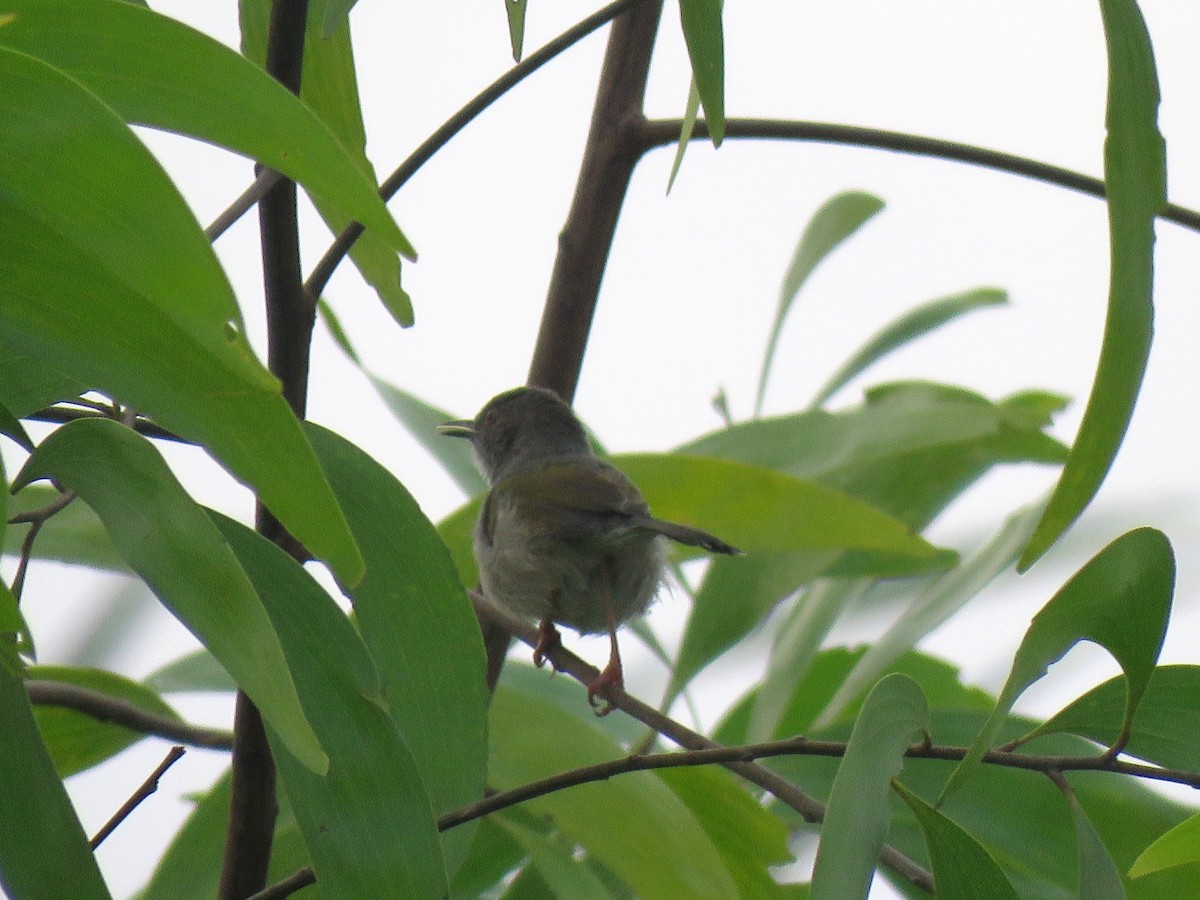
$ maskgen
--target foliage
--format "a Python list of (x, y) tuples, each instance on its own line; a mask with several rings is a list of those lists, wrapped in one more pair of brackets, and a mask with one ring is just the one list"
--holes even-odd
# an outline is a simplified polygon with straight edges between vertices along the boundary
[[(1008, 297), (995, 286), (962, 290), (863, 329), (862, 345), (815, 387), (812, 405), (765, 419), (760, 412), (788, 318), (812, 273), (885, 207), (866, 191), (841, 192), (815, 211), (787, 268), (763, 356), (745, 367), (758, 378), (753, 417), (695, 436), (670, 452), (613, 455), (662, 517), (703, 526), (747, 551), (698, 566), (682, 554), (671, 561), (691, 605), (676, 649), (645, 625), (633, 626), (672, 673), (660, 711), (618, 694), (616, 715), (596, 720), (577, 685), (510, 661), (490, 695), (485, 673), (497, 663), (476, 622), (471, 532), (483, 488), (460, 443), (431, 439), (433, 424), (453, 417), (426, 400), (430, 385), (396, 386), (367, 368), (322, 293), (336, 261), (348, 254), (393, 320), (411, 326), (414, 308), (398, 277), (414, 249), (382, 201), (481, 110), (556, 53), (616, 17), (589, 144), (579, 191), (598, 191), (569, 224), (547, 310), (570, 294), (582, 320), (545, 319), (533, 379), (573, 395), (589, 318), (632, 164), (658, 140), (640, 105), (661, 3), (619, 0), (522, 62), (441, 129), (378, 190), (365, 147), (347, 2), (283, 3), (243, 0), (241, 53), (139, 4), (110, 0), (10, 0), (0, 16), (0, 434), (7, 435), (0, 526), (15, 576), (0, 589), (0, 881), (13, 899), (110, 895), (63, 782), (154, 733), (234, 749), (232, 771), (196, 802), (141, 896), (233, 898), (286, 878), (330, 897), (864, 897), (878, 873), (905, 895), (982, 898), (1200, 896), (1197, 817), (1145, 786), (1144, 778), (1200, 785), (1200, 667), (1157, 665), (1173, 602), (1175, 559), (1169, 537), (1151, 526), (1128, 531), (1095, 554), (1033, 617), (998, 699), (964, 685), (955, 669), (916, 648), (1003, 572), (1033, 565), (1090, 503), (1120, 447), (1143, 382), (1153, 318), (1153, 226), (1165, 203), (1164, 146), (1157, 127), (1158, 88), (1149, 37), (1134, 0), (1100, 0), (1110, 68), (1105, 166), (1112, 258), (1105, 340), (1081, 429), (1069, 448), (1049, 434), (1064, 397), (1035, 386), (1003, 399), (918, 378), (866, 386), (860, 402), (830, 402), (891, 352)], [(36, 641), (20, 609), (28, 571), (54, 560), (138, 579), (200, 642), (196, 651), (138, 683), (118, 671), (34, 664)], [(242, 154), (262, 165), (253, 193), (229, 218), (261, 202), (265, 259), (264, 285), (270, 326), (267, 365), (246, 340), (247, 299), (236, 296), (206, 233), (131, 125), (171, 131)], [(342, 436), (303, 421), (309, 347), (317, 309), (349, 359), (471, 500), (435, 525), (394, 473)], [(719, 144), (754, 127), (726, 117), (725, 54), (720, 0), (680, 0), (678, 11), (693, 82), (687, 109), (675, 171), (693, 131)], [(924, 537), (931, 522), (997, 467), (1063, 467), (1052, 496), (986, 525), (991, 536), (963, 556)], [(1102, 645), (1122, 671), (1041, 723), (1013, 716), (1013, 702), (1080, 640)], [(665, 717), (688, 704), (701, 673), (763, 636), (769, 642), (762, 681), (732, 703), (707, 737)], [(207, 508), (166, 446), (180, 441), (200, 448), (256, 498), (254, 528)], [(178, 692), (235, 692), (249, 714), (226, 733), (192, 727), (165, 698)], [(302, 283), (292, 182), (304, 190), (339, 241)], [(869, 649), (832, 644), (833, 629), (883, 608), (893, 621)], [(514, 59), (524, 56), (526, 2), (505, 3)], [(245, 805), (247, 782), (281, 801), (278, 818)], [(812, 873), (789, 864), (817, 842)], [(577, 675), (567, 653), (551, 658)]]

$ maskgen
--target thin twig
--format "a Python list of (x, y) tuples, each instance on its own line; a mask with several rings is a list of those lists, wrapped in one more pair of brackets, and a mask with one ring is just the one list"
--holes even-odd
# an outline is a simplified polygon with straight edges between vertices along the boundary
[(277, 170), (262, 168), (252, 184), (221, 213), (204, 231), (210, 243), (214, 242), (230, 227), (266, 195), (283, 177)]
[(8, 519), (9, 524), (27, 524), (43, 523), (69, 505), (77, 496), (72, 490), (62, 491), (59, 496), (42, 507), (16, 513)]
[(549, 388), (570, 404), (577, 386), (605, 267), (613, 245), (616, 227), (635, 167), (644, 152), (641, 131), (645, 121), (643, 106), (649, 67), (663, 7), (662, 0), (655, 0), (631, 9), (613, 23), (599, 79), (594, 107), (571, 206), (559, 236), (558, 248), (527, 379), (528, 384)]
[[(1073, 170), (1024, 157), (967, 144), (888, 130), (820, 122), (767, 119), (733, 118), (726, 122), (726, 138), (734, 139), (792, 140), (858, 146), (955, 161), (1018, 175), (1099, 198), (1107, 196), (1103, 180)], [(680, 134), (681, 119), (663, 119), (648, 121), (641, 131), (646, 150), (677, 143)], [(1195, 231), (1200, 231), (1200, 212), (1174, 204), (1167, 204), (1158, 217)], [(707, 138), (707, 127), (702, 120), (696, 123), (691, 139)]]
[[(381, 184), (379, 194), (387, 201), (431, 158), (467, 125), (519, 83), (554, 58), (631, 7), (646, 0), (617, 0), (577, 23), (502, 75), (447, 120), (413, 151)], [(335, 269), (364, 231), (361, 223), (351, 222), (338, 236), (314, 268), (304, 284), (309, 297), (318, 297), (325, 288)]]
[[(69, 407), (55, 405), (42, 408), (21, 418), (58, 424), (89, 418), (113, 418), (109, 412), (96, 412), (84, 409), (73, 409)], [(131, 427), (144, 436), (188, 444), (194, 443), (162, 427), (139, 415), (134, 421)]]
[(94, 851), (143, 801), (157, 790), (159, 781), (166, 771), (186, 753), (182, 746), (174, 746), (155, 770), (99, 831), (91, 838), (90, 845)]
[(25, 684), (32, 705), (68, 708), (89, 716), (99, 721), (112, 723), (142, 734), (154, 736), (205, 749), (228, 750), (232, 748), (232, 733), (226, 730), (191, 724), (168, 716), (148, 711), (128, 701), (82, 686), (63, 682), (29, 678)]
[(11, 592), (19, 601), (22, 595), (35, 540), (40, 531), (50, 519), (75, 499), (77, 495), (74, 491), (60, 489), (60, 497), (39, 509), (17, 514), (11, 519), (9, 523), (28, 522), (30, 527), (22, 541), (16, 570), (11, 587)]
[(269, 886), (247, 898), (247, 900), (281, 900), (308, 886), (316, 883), (316, 877), (311, 867), (303, 867), (284, 879)]

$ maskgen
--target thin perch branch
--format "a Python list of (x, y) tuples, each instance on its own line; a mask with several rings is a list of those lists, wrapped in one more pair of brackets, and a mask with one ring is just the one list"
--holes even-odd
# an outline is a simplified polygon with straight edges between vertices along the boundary
[(157, 790), (159, 781), (166, 771), (185, 754), (185, 749), (180, 746), (174, 746), (160, 764), (113, 816), (90, 840), (90, 846), (94, 850), (147, 798)]

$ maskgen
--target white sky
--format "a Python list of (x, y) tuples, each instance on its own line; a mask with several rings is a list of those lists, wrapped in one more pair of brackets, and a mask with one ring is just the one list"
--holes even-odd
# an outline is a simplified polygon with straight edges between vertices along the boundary
[[(848, 188), (876, 192), (889, 207), (811, 278), (784, 331), (767, 400), (768, 413), (797, 410), (864, 337), (913, 304), (982, 284), (1007, 288), (1012, 306), (977, 314), (891, 357), (834, 399), (834, 406), (856, 403), (863, 385), (912, 376), (961, 384), (993, 397), (1038, 386), (1078, 398), (1054, 431), (1070, 441), (1089, 388), (1102, 326), (1107, 285), (1107, 231), (1103, 204), (1065, 191), (962, 165), (859, 149), (730, 141), (720, 150), (694, 143), (672, 195), (664, 196), (670, 151), (658, 151), (639, 166), (617, 235), (577, 399), (581, 414), (612, 450), (665, 449), (719, 425), (709, 400), (724, 386), (736, 416), (747, 416), (782, 274), (805, 221), (828, 196)], [(822, 3), (728, 3), (726, 17), (728, 114), (812, 119), (889, 128), (984, 145), (1095, 174), (1101, 173), (1106, 64), (1097, 4), (1018, 0), (1002, 4), (868, 0)], [(458, 415), (470, 415), (491, 395), (524, 380), (560, 228), (571, 196), (606, 32), (600, 32), (534, 76), (472, 125), (418, 174), (390, 206), (422, 257), (404, 272), (418, 320), (411, 330), (395, 328), (349, 264), (340, 268), (327, 293), (366, 360), (383, 376)], [(1193, 403), (1200, 237), (1167, 223), (1159, 226), (1157, 335), (1146, 385), (1123, 453), (1077, 533), (1027, 577), (1001, 579), (982, 608), (953, 621), (922, 646), (962, 664), (966, 678), (996, 689), (1029, 619), (1069, 574), (1116, 535), (1139, 524), (1161, 527), (1175, 544), (1179, 567), (1178, 609), (1163, 661), (1193, 662), (1198, 556), (1195, 467), (1198, 431)], [(500, 1), (446, 6), (362, 0), (352, 15), (371, 156), (382, 178), (426, 135), (511, 63)], [(462, 499), (439, 470), (393, 421), (319, 328), (309, 414), (368, 449), (400, 477), (435, 519)], [(1159, 125), (1168, 138), (1170, 199), (1200, 207), (1199, 4), (1145, 0), (1164, 96)], [(102, 847), (101, 859), (117, 897), (141, 885), (185, 807), (168, 799), (214, 778), (222, 758), (194, 751), (171, 773), (162, 790)], [(152, 135), (147, 139), (177, 179), (204, 224), (248, 183), (249, 163), (178, 138)], [(1049, 485), (1049, 472), (1000, 472), (934, 525), (933, 538), (964, 550), (975, 546), (1013, 509)], [(67, 628), (90, 610), (98, 587), (47, 568), (30, 581), (30, 616), (46, 663), (72, 644)], [(98, 827), (159, 760), (166, 746), (148, 742), (71, 784), (88, 830)], [(679, 116), (689, 85), (676, 11), (668, 4), (649, 92), (650, 115)], [(261, 335), (256, 216), (249, 216), (217, 243), (256, 335)], [(1114, 670), (1104, 654), (1077, 651), (1024, 706), (1045, 713)], [(163, 612), (120, 664), (136, 678), (188, 649), (189, 643)], [(533, 1), (527, 22), (526, 51), (535, 49), (600, 4)], [(236, 4), (177, 0), (151, 4), (234, 43)], [(713, 704), (742, 690), (759, 662), (744, 655), (703, 680)], [(188, 464), (187, 480), (206, 501), (245, 511), (240, 491), (209, 484), (213, 466)], [(655, 697), (663, 673), (631, 659), (630, 689)], [(683, 618), (682, 599), (659, 603), (653, 618), (669, 634)], [(316, 226), (305, 237), (314, 262), (329, 238)], [(220, 723), (224, 711), (195, 712)]]

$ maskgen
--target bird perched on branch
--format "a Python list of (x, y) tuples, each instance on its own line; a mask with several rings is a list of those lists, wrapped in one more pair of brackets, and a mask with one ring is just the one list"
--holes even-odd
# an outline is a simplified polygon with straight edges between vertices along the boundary
[(540, 636), (534, 652), (534, 663), (541, 667), (549, 650), (561, 641), (555, 622), (584, 634), (608, 632), (612, 651), (606, 669), (587, 687), (589, 702), (601, 716), (611, 711), (611, 703), (599, 708), (595, 698), (610, 686), (624, 686), (616, 631), (619, 624), (644, 612), (663, 581), (666, 538), (724, 555), (742, 552), (700, 529), (653, 518), (641, 492), (623, 473), (593, 454), (583, 427), (568, 405), (545, 388), (523, 387), (500, 394), (487, 403), (474, 420), (448, 422), (438, 427), (442, 434), (470, 439), (478, 465), (491, 486), (475, 529), (474, 546), (483, 591), (489, 599), (519, 615), (538, 619)]

